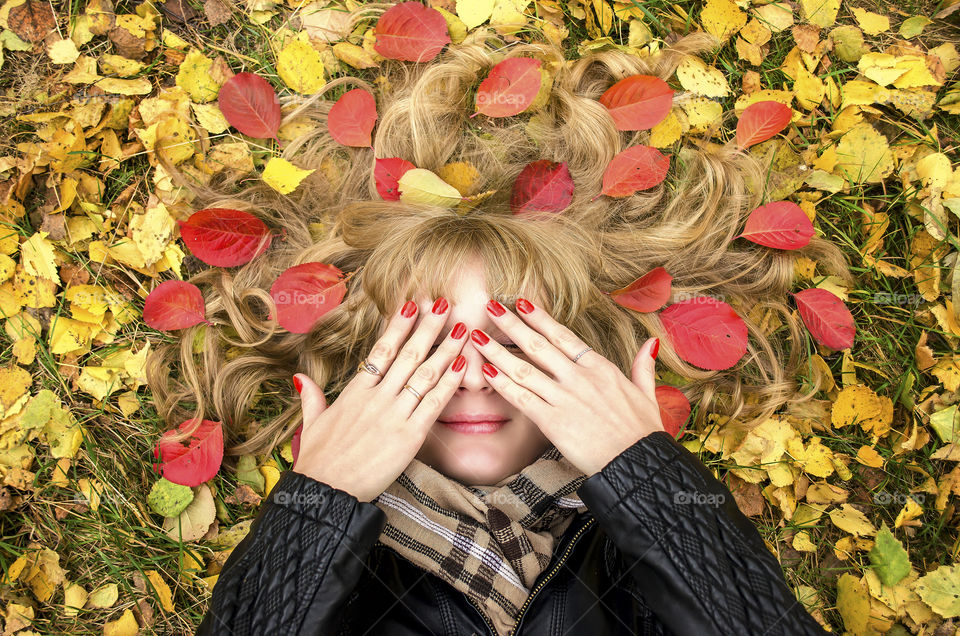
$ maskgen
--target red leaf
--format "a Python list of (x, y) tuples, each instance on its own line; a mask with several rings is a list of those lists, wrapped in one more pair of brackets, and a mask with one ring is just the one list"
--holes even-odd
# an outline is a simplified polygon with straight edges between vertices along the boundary
[(747, 220), (743, 233), (733, 238), (742, 237), (752, 242), (769, 247), (787, 250), (802, 248), (808, 244), (810, 239), (816, 233), (809, 218), (798, 204), (788, 201), (779, 201), (767, 204), (753, 210)]
[(631, 75), (615, 83), (602, 94), (598, 101), (607, 108), (615, 123), (618, 130), (625, 131), (647, 130), (652, 128), (666, 118), (672, 106), (673, 92), (665, 81), (657, 77), (646, 75)]
[(368, 147), (372, 145), (371, 133), (378, 118), (375, 97), (363, 88), (355, 88), (345, 93), (334, 103), (329, 112), (327, 122), (327, 128), (333, 139), (342, 144), (347, 146)]
[(186, 328), (202, 322), (207, 322), (205, 318), (205, 303), (199, 288), (188, 282), (176, 280), (168, 280), (160, 284), (151, 291), (145, 299), (143, 314), (144, 322), (150, 327), (160, 330), (174, 330)]
[(413, 163), (397, 157), (389, 158), (376, 158), (374, 174), (377, 191), (384, 200), (399, 200), (400, 195), (398, 182), (405, 172), (416, 167)]
[(646, 313), (657, 311), (669, 300), (672, 284), (672, 277), (663, 266), (658, 266), (623, 288), (610, 292), (610, 297), (617, 303), (622, 306), (635, 311)]
[(801, 317), (806, 327), (818, 343), (833, 350), (841, 350), (849, 348), (853, 345), (856, 330), (853, 316), (842, 300), (830, 291), (819, 288), (809, 288), (793, 294)]
[(244, 211), (224, 208), (207, 208), (194, 213), (185, 222), (177, 220), (183, 240), (193, 255), (209, 265), (224, 267), (230, 267), (244, 264), (266, 251), (273, 239), (269, 229), (262, 220)]
[(528, 163), (514, 181), (510, 205), (513, 213), (518, 214), (533, 211), (560, 212), (569, 206), (572, 200), (574, 184), (566, 162), (558, 163), (544, 159)]
[(680, 432), (687, 420), (691, 412), (691, 405), (684, 393), (675, 387), (667, 385), (660, 385), (655, 387), (655, 395), (659, 408), (660, 418), (665, 430), (676, 439), (680, 436)]
[(434, 59), (445, 45), (451, 42), (446, 21), (439, 11), (415, 1), (409, 1), (396, 4), (382, 14), (374, 28), (375, 41), (374, 50), (385, 58), (416, 62), (426, 62)]
[(276, 138), (281, 119), (281, 111), (280, 104), (273, 86), (266, 80), (259, 76), (248, 72), (241, 72), (229, 79), (221, 86), (218, 96), (218, 106), (229, 123), (241, 133), (256, 138)]
[(534, 100), (542, 85), (541, 61), (535, 58), (519, 57), (512, 57), (503, 60), (493, 67), (486, 78), (479, 85), (476, 95), (476, 112), (471, 117), (479, 113), (492, 117), (512, 116), (524, 111)]
[(602, 193), (615, 197), (623, 197), (631, 195), (637, 191), (651, 188), (661, 183), (665, 178), (669, 167), (670, 159), (655, 148), (643, 145), (635, 145), (627, 148), (616, 155), (607, 166), (603, 176)]
[(189, 439), (189, 446), (184, 446), (182, 442), (170, 440), (170, 437), (188, 430), (196, 423), (195, 419), (184, 421), (177, 429), (165, 432), (154, 447), (154, 458), (160, 460), (159, 464), (155, 463), (152, 468), (166, 479), (176, 484), (193, 487), (210, 480), (217, 474), (222, 462), (224, 450), (222, 426), (220, 422), (203, 419)]
[(270, 294), (277, 306), (277, 321), (281, 327), (292, 333), (307, 333), (318, 319), (341, 303), (347, 289), (341, 278), (343, 273), (335, 266), (319, 262), (309, 262), (288, 268), (272, 284)]
[(707, 370), (718, 370), (731, 368), (742, 358), (747, 349), (747, 326), (728, 303), (706, 296), (699, 296), (669, 306), (660, 313), (660, 319), (670, 338), (671, 345), (681, 358), (691, 364)]
[(736, 132), (736, 140), (739, 148), (746, 148), (770, 139), (784, 129), (791, 121), (793, 114), (792, 109), (784, 104), (774, 101), (760, 101), (750, 105), (743, 112), (738, 120)]

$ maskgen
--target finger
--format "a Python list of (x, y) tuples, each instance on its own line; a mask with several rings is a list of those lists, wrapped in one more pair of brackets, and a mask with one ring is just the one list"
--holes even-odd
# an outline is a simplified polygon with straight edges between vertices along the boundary
[(518, 358), (510, 353), (503, 345), (493, 340), (482, 330), (475, 329), (471, 332), (472, 344), (478, 350), (497, 368), (505, 372), (513, 382), (536, 394), (540, 398), (552, 405), (557, 405), (564, 392), (557, 383), (528, 361)]
[(516, 383), (506, 374), (490, 363), (484, 363), (482, 369), (484, 376), (492, 387), (510, 403), (533, 421), (544, 433), (548, 438), (547, 429), (552, 421), (556, 420), (557, 409), (552, 406), (528, 389)]
[(301, 401), (304, 422), (308, 425), (316, 420), (319, 415), (325, 410), (327, 406), (324, 394), (322, 390), (307, 374), (302, 373), (298, 373), (293, 376), (299, 381), (299, 390)]
[(655, 392), (655, 367), (656, 361), (654, 357), (658, 348), (658, 338), (650, 338), (641, 347), (636, 356), (631, 369), (631, 381), (637, 386), (652, 400), (656, 403)]
[(365, 359), (369, 363), (373, 365), (381, 372), (379, 376), (359, 369), (343, 392), (355, 385), (366, 387), (371, 387), (380, 383), (396, 357), (397, 353), (410, 331), (414, 326), (419, 308), (417, 304), (411, 300), (404, 304), (390, 319), (384, 332), (378, 339)]
[(466, 359), (462, 354), (457, 356), (450, 365), (446, 367), (441, 379), (434, 388), (427, 392), (412, 413), (410, 419), (414, 428), (425, 437), (430, 429), (435, 423), (451, 398), (460, 386), (466, 367)]
[[(554, 326), (560, 326), (546, 311), (534, 309), (522, 319), (495, 300), (491, 299), (486, 306), (488, 314), (493, 322), (519, 346), (529, 358), (542, 368), (552, 373), (556, 377), (560, 377), (557, 371), (566, 370), (569, 374), (572, 355), (568, 355), (565, 351), (558, 347), (558, 342), (549, 336), (550, 331), (559, 332)], [(533, 308), (532, 304), (521, 298), (515, 303), (519, 311)], [(587, 346), (585, 345), (576, 351), (577, 353)]]
[[(413, 333), (402, 342), (402, 346), (378, 386), (387, 396), (397, 396), (406, 384), (410, 383), (411, 377), (419, 368), (429, 351), (432, 344), (440, 333), (449, 316), (450, 304), (441, 296), (433, 304), (431, 309), (423, 314), (422, 320)], [(413, 387), (422, 394), (437, 382), (441, 372), (429, 366), (421, 370), (422, 380), (426, 379), (426, 384)]]
[[(429, 351), (437, 350), (429, 359), (419, 365), (417, 369), (406, 383), (421, 395), (434, 388), (443, 376), (447, 367), (452, 364), (453, 359), (460, 353), (466, 341), (466, 327), (464, 323), (458, 322), (453, 329), (439, 345), (434, 345)], [(412, 411), (420, 400), (410, 391), (404, 388), (395, 396), (397, 400), (410, 400), (409, 409)]]

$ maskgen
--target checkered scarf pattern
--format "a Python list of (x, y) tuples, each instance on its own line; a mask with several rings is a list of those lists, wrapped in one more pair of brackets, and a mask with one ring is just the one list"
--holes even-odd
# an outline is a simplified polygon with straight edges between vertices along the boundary
[(559, 539), (578, 513), (588, 510), (575, 492), (587, 477), (552, 446), (522, 471), (491, 486), (469, 486), (442, 474), (415, 458), (396, 481), (372, 502), (385, 511), (387, 522), (377, 542), (389, 547), (414, 564), (438, 576), (477, 602), (499, 634), (508, 634), (536, 579), (549, 564)]

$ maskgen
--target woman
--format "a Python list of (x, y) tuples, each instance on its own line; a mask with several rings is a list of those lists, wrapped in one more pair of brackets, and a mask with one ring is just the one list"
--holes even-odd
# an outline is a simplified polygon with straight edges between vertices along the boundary
[[(706, 427), (708, 412), (741, 427), (761, 422), (794, 395), (802, 332), (785, 299), (792, 284), (794, 254), (731, 241), (763, 196), (764, 170), (749, 154), (724, 146), (679, 150), (666, 183), (626, 198), (598, 196), (604, 168), (620, 149), (643, 140), (647, 132), (621, 133), (597, 98), (619, 78), (640, 73), (670, 77), (682, 57), (712, 44), (701, 36), (684, 38), (652, 60), (608, 49), (566, 64), (561, 50), (547, 43), (511, 45), (506, 55), (538, 56), (554, 75), (551, 91), (534, 117), (471, 118), (470, 90), (504, 54), (503, 42), (480, 29), (431, 64), (382, 63), (374, 150), (338, 147), (323, 124), (331, 102), (319, 99), (337, 80), (286, 118), (313, 122), (312, 132), (285, 147), (284, 156), (314, 172), (286, 198), (258, 184), (227, 195), (234, 183), (189, 184), (174, 165), (167, 170), (195, 193), (194, 206), (246, 208), (286, 231), (286, 241), (236, 271), (205, 270), (190, 280), (206, 286), (207, 317), (218, 328), (190, 327), (176, 347), (160, 348), (147, 369), (158, 410), (169, 421), (211, 412), (224, 422), (229, 454), (267, 453), (301, 430), (295, 464), (272, 488), (250, 529), (223, 565), (199, 634), (821, 634), (825, 632), (794, 597), (776, 559), (724, 485), (663, 427), (654, 393), (657, 358), (698, 407), (693, 426)], [(673, 352), (655, 313), (639, 313), (615, 303), (609, 295), (659, 265), (672, 274), (674, 298), (710, 294), (735, 306), (752, 334), (748, 354), (732, 369), (711, 372), (689, 365)], [(351, 272), (344, 299), (305, 334), (284, 332), (269, 316), (271, 283), (286, 267), (318, 261)], [(466, 160), (481, 170), (464, 189), (494, 193), (471, 210), (378, 200), (373, 157), (398, 157), (454, 179)], [(567, 164), (574, 183), (573, 200), (562, 213), (511, 214), (510, 185), (525, 165), (542, 157)], [(801, 253), (837, 275), (850, 278), (840, 251), (815, 236)], [(291, 396), (282, 413), (261, 408), (264, 395)], [(292, 373), (300, 401), (286, 387)]]

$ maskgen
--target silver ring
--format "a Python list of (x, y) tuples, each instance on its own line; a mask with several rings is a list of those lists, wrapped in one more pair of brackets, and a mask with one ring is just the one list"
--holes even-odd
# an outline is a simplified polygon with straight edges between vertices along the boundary
[(410, 385), (409, 384), (405, 384), (402, 390), (406, 390), (412, 393), (417, 397), (418, 401), (422, 400), (422, 395), (414, 388)]
[(576, 363), (578, 359), (586, 353), (594, 349), (590, 348), (592, 347), (587, 347), (587, 348), (580, 352), (573, 360), (574, 363)]
[(357, 368), (357, 371), (363, 371), (379, 377), (383, 375), (376, 366), (370, 363), (365, 359), (360, 362)]

